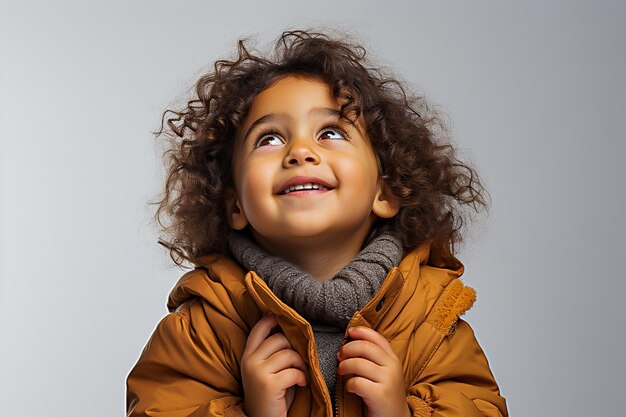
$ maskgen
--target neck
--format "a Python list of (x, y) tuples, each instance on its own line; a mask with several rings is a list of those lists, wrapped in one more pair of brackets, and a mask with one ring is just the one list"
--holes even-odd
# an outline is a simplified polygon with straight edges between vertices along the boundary
[(327, 238), (323, 240), (310, 238), (306, 239), (298, 238), (291, 240), (281, 240), (280, 244), (269, 241), (253, 231), (253, 235), (258, 245), (270, 254), (281, 258), (297, 267), (319, 281), (326, 281), (331, 279), (347, 264), (358, 255), (368, 234), (369, 230), (365, 228), (356, 235), (352, 235), (350, 239), (343, 239), (335, 237), (331, 239)]

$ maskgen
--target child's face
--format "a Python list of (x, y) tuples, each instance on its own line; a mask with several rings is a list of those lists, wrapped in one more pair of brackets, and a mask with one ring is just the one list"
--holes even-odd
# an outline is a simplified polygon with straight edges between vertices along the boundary
[[(291, 245), (337, 243), (337, 239), (347, 240), (346, 244), (362, 244), (377, 216), (391, 218), (397, 213), (397, 204), (389, 202), (381, 192), (382, 183), (379, 178), (377, 161), (361, 120), (354, 126), (339, 119), (340, 105), (335, 101), (327, 84), (316, 79), (290, 75), (281, 79), (257, 95), (247, 116), (237, 134), (234, 145), (233, 164), (235, 192), (227, 202), (230, 227), (239, 230), (250, 224), (254, 238), (265, 247), (279, 254), (281, 249)], [(296, 190), (288, 187), (313, 183), (316, 189)]]

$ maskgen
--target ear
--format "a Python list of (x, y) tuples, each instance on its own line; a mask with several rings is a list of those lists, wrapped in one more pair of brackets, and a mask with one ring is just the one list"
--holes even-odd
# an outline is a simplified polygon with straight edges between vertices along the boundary
[(241, 203), (239, 199), (235, 190), (229, 187), (225, 192), (225, 196), (226, 210), (227, 220), (230, 227), (235, 230), (241, 230), (245, 228), (248, 224), (248, 220), (246, 216)]
[(398, 213), (400, 204), (398, 198), (386, 190), (383, 180), (379, 180), (378, 189), (375, 196), (374, 200), (372, 204), (372, 212), (377, 216), (381, 218), (392, 218)]

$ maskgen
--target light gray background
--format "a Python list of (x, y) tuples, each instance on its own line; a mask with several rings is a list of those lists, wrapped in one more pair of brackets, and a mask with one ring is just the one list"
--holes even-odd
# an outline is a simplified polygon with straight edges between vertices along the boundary
[(425, 94), (446, 113), (460, 150), (475, 164), (493, 198), (491, 215), (475, 226), (460, 257), (466, 267), (465, 282), (478, 290), (478, 301), (466, 318), (473, 326), (514, 416), (559, 416), (624, 415), (625, 335), (624, 270), (626, 222), (624, 216), (626, 73), (626, 2), (565, 1), (515, 4), (493, 1), (451, 2), (293, 2), (125, 1), (87, 2), (1, 1), (0, 11), (1, 246), (1, 362), (0, 416), (5, 417), (34, 416), (110, 416), (123, 414), (125, 379), (157, 322), (164, 314), (167, 294), (182, 272), (169, 266), (168, 256), (158, 247), (147, 204), (161, 189), (161, 165), (151, 132), (158, 126), (161, 113), (172, 101), (183, 98), (200, 73), (216, 59), (231, 55), (238, 37), (255, 34), (261, 48), (287, 28), (335, 27), (355, 33), (380, 63), (394, 68), (417, 91)]

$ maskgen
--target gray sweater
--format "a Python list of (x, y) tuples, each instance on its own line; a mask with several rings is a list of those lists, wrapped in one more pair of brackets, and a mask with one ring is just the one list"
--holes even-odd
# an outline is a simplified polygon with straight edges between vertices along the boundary
[(232, 231), (228, 237), (229, 247), (235, 259), (246, 269), (255, 271), (281, 300), (294, 309), (312, 325), (321, 370), (334, 405), (337, 364), (336, 354), (347, 326), (354, 313), (365, 305), (375, 294), (391, 268), (399, 264), (402, 254), (402, 243), (389, 232), (384, 232), (369, 240), (359, 254), (330, 280), (319, 281), (285, 260), (270, 255), (245, 234)]

